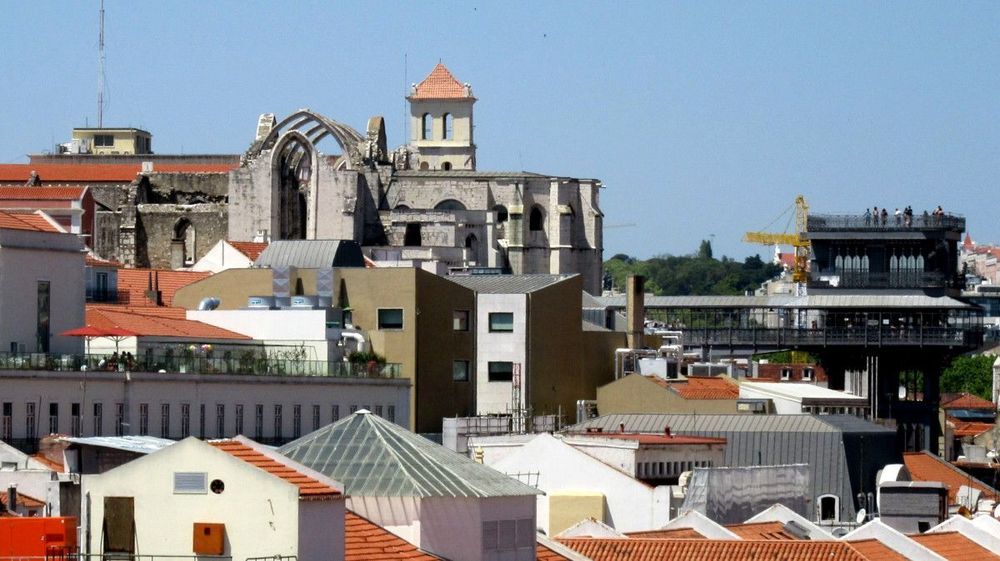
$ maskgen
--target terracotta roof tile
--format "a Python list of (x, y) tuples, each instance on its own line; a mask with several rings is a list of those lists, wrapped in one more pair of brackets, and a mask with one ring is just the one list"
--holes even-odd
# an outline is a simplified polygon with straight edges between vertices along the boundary
[(569, 558), (555, 551), (543, 544), (538, 543), (536, 549), (536, 561), (569, 561)]
[[(22, 184), (27, 181), (32, 171), (36, 171), (43, 185), (50, 183), (130, 183), (141, 173), (142, 164), (97, 164), (84, 163), (80, 164), (0, 164), (0, 183), (14, 184)], [(239, 166), (235, 164), (154, 164), (154, 173), (225, 173)]]
[(917, 452), (913, 453), (904, 453), (904, 463), (914, 481), (934, 481), (944, 483), (948, 489), (949, 504), (957, 504), (956, 496), (961, 485), (971, 486), (983, 492), (985, 498), (999, 498), (1000, 494), (997, 490), (963, 472), (942, 459), (927, 452)]
[(990, 401), (982, 398), (978, 396), (966, 393), (961, 393), (947, 401), (942, 400), (940, 407), (943, 409), (983, 409), (995, 410), (995, 405)]
[(318, 500), (331, 498), (343, 495), (340, 491), (304, 474), (285, 464), (279, 462), (242, 442), (235, 440), (219, 440), (207, 442), (212, 446), (284, 480), (293, 483), (299, 487), (300, 499), (314, 499)]
[(712, 400), (734, 400), (739, 398), (739, 389), (737, 385), (726, 378), (718, 377), (691, 377), (686, 380), (671, 381), (655, 376), (646, 376), (646, 378), (676, 393), (685, 399)]
[(41, 453), (36, 453), (31, 456), (32, 459), (37, 461), (53, 471), (60, 472), (64, 472), (64, 465), (60, 462), (51, 459), (47, 457)]
[(85, 258), (85, 265), (90, 266), (116, 268), (121, 268), (124, 266), (120, 262), (107, 260), (103, 259), (92, 254), (88, 253)]
[(909, 561), (906, 557), (893, 550), (881, 542), (875, 539), (867, 539), (847, 542), (850, 547), (871, 561)]
[(727, 525), (726, 528), (743, 539), (748, 540), (795, 540), (800, 539), (786, 531), (783, 523), (775, 521), (769, 521), (767, 522), (761, 522)]
[(63, 232), (60, 228), (51, 222), (49, 218), (40, 211), (24, 213), (10, 212), (4, 212), (0, 211), (0, 228), (5, 229), (11, 229), (33, 231), (57, 233)]
[(911, 535), (910, 538), (950, 561), (977, 561), (1000, 560), (1000, 556), (994, 554), (982, 546), (958, 532), (942, 532), (926, 534)]
[(461, 99), (473, 97), (467, 88), (456, 79), (442, 63), (438, 63), (427, 77), (417, 85), (409, 99)]
[[(18, 504), (28, 508), (40, 508), (46, 506), (45, 502), (41, 500), (17, 491), (17, 494), (16, 500)], [(0, 494), (0, 505), (6, 510), (8, 503), (8, 499), (7, 492), (5, 491)]]
[(72, 186), (68, 187), (0, 187), (0, 200), (77, 200), (81, 199), (86, 191), (87, 187), (83, 186)]
[(661, 539), (609, 538), (574, 538), (557, 540), (595, 561), (659, 561), (663, 560), (694, 561), (789, 561), (869, 561), (865, 556), (850, 547), (846, 542), (801, 540), (793, 541), (758, 541)]
[(227, 243), (235, 249), (246, 256), (252, 261), (256, 260), (263, 250), (267, 248), (268, 243), (260, 242), (244, 242), (227, 240)]
[(627, 532), (626, 535), (632, 538), (645, 538), (668, 539), (707, 539), (707, 537), (696, 530), (692, 528), (676, 528), (672, 529), (662, 529), (631, 532)]
[(347, 510), (345, 522), (345, 561), (386, 561), (403, 560), (434, 561), (442, 558), (421, 551), (417, 547), (365, 518)]
[(146, 307), (134, 308), (110, 306), (88, 305), (86, 309), (86, 325), (102, 327), (115, 327), (128, 330), (141, 336), (174, 337), (192, 340), (221, 339), (231, 339), (248, 340), (252, 337), (198, 321), (186, 319), (186, 311), (180, 308)]
[(181, 271), (150, 269), (131, 269), (123, 268), (118, 271), (117, 279), (119, 292), (128, 292), (128, 301), (131, 306), (155, 306), (153, 302), (147, 299), (146, 294), (151, 282), (160, 289), (163, 306), (171, 306), (174, 295), (178, 289), (210, 276), (210, 272)]
[(994, 429), (997, 426), (993, 423), (963, 421), (951, 418), (947, 419), (954, 426), (953, 434), (957, 437), (973, 437)]

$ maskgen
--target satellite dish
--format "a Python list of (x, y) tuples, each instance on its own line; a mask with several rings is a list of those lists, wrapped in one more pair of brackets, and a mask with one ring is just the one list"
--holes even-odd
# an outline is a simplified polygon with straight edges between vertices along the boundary
[(900, 385), (898, 391), (898, 397), (901, 401), (905, 399), (907, 395), (907, 391), (905, 386), (904, 385)]
[(995, 508), (993, 512), (994, 517), (996, 518), (1000, 518), (1000, 504), (998, 504)]
[(866, 509), (862, 508), (857, 512), (856, 521), (859, 525), (864, 523), (866, 519), (867, 515)]

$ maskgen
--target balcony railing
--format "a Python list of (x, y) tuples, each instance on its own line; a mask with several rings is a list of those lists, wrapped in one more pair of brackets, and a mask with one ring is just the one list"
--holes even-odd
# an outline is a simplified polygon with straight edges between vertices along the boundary
[(288, 359), (264, 357), (235, 357), (229, 358), (169, 356), (136, 357), (130, 360), (112, 355), (30, 354), (0, 353), (0, 370), (119, 372), (182, 373), (209, 375), (220, 374), (274, 376), (303, 376), (357, 378), (399, 378), (402, 365), (396, 363), (351, 363), (347, 362)]
[(896, 271), (876, 273), (860, 270), (843, 269), (839, 270), (814, 271), (810, 273), (812, 283), (818, 283), (822, 277), (839, 277), (838, 288), (963, 288), (965, 284), (964, 277), (942, 273), (907, 269), (901, 269)]
[(880, 217), (866, 217), (862, 215), (810, 215), (807, 220), (807, 232), (820, 232), (850, 230), (859, 231), (901, 231), (914, 230), (919, 231), (946, 230), (965, 231), (966, 218), (952, 214), (947, 214), (942, 216), (924, 215), (915, 215), (908, 219), (901, 217), (897, 220), (895, 216), (889, 215), (884, 223)]
[(859, 326), (855, 327), (833, 327), (810, 329), (784, 328), (709, 328), (684, 330), (684, 343), (690, 346), (751, 347), (757, 348), (847, 346), (914, 346), (975, 347), (982, 343), (982, 328), (942, 327), (927, 327)]

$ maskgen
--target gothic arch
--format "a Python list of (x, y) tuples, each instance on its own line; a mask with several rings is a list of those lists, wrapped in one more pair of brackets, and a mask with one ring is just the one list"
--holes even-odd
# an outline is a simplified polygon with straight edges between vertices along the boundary
[(298, 130), (289, 130), (279, 136), (271, 148), (271, 160), (272, 196), (277, 196), (277, 208), (279, 212), (277, 231), (272, 233), (276, 239), (307, 239), (309, 227), (313, 220), (310, 203), (315, 197), (311, 196), (314, 182), (312, 180), (318, 154), (313, 143), (309, 137)]
[(435, 204), (434, 210), (449, 211), (462, 211), (467, 210), (467, 207), (461, 202), (455, 199), (445, 199)]
[(264, 151), (273, 149), (281, 137), (290, 132), (294, 131), (302, 135), (312, 147), (328, 136), (332, 136), (341, 148), (346, 169), (360, 168), (364, 159), (360, 148), (366, 139), (359, 132), (349, 126), (333, 120), (307, 109), (300, 109), (278, 122), (262, 140), (254, 145), (247, 155), (251, 158), (257, 157)]

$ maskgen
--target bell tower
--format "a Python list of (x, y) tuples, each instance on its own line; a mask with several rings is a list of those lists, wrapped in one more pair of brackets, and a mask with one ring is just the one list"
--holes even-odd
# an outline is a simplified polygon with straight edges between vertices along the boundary
[(473, 139), (473, 106), (475, 102), (470, 85), (460, 83), (442, 63), (438, 63), (424, 80), (412, 86), (408, 98), (411, 114), (411, 134), (410, 143), (418, 151), (417, 170), (476, 170), (475, 153), (476, 149)]

